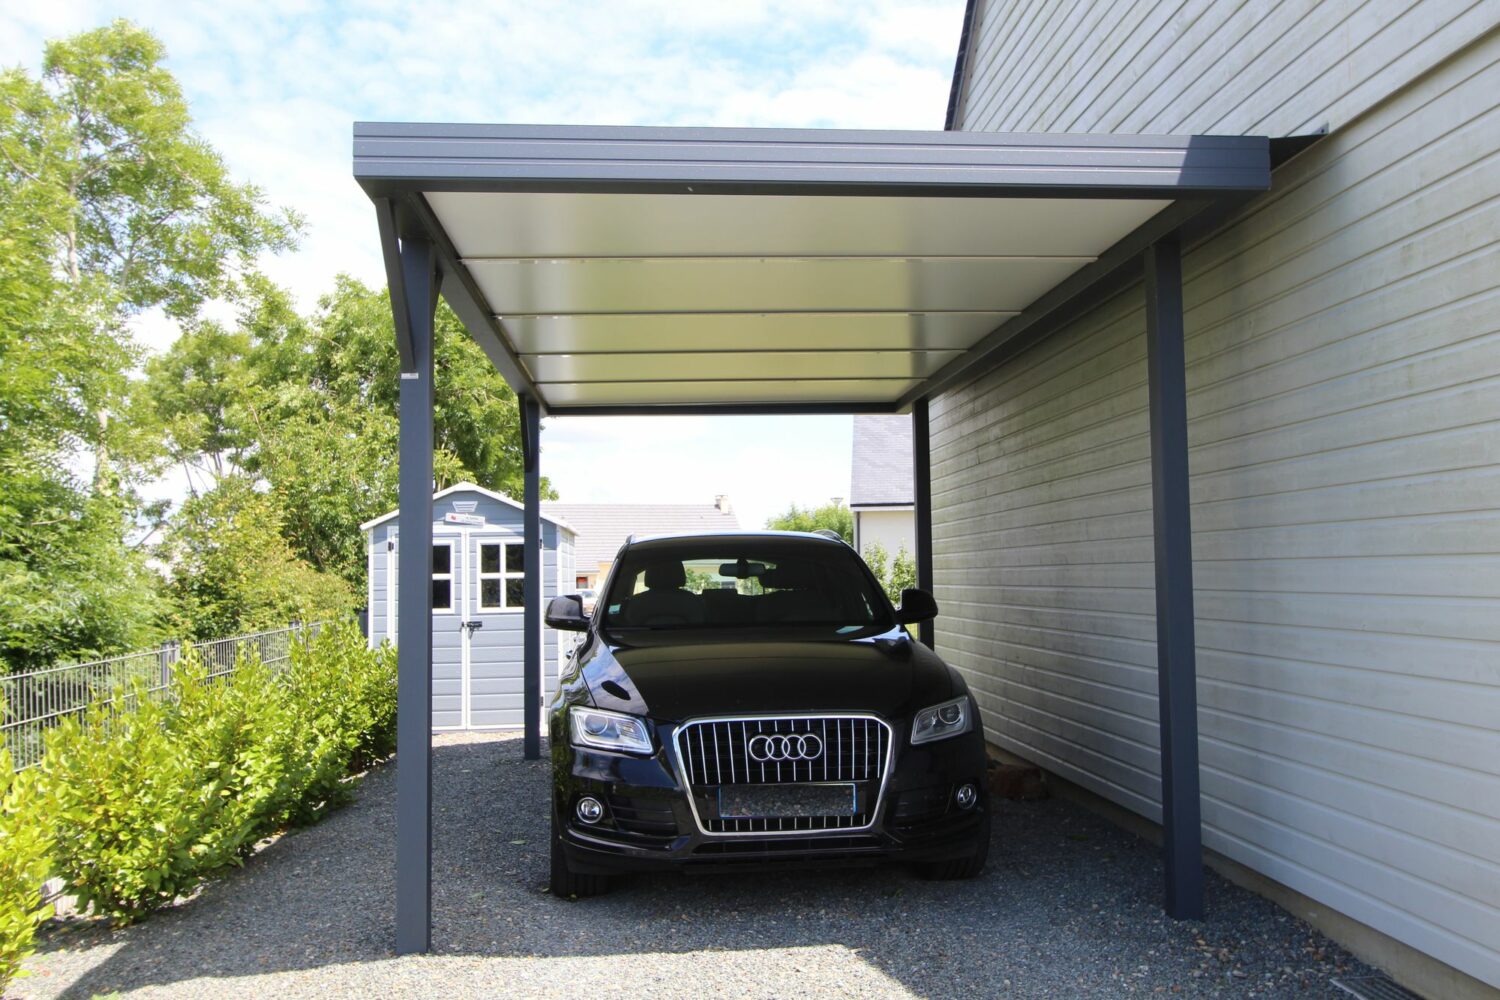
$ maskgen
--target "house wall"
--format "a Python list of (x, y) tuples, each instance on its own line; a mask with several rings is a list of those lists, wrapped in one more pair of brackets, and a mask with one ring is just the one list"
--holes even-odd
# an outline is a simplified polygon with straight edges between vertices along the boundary
[(890, 557), (894, 558), (903, 546), (908, 553), (915, 554), (915, 523), (913, 509), (909, 507), (890, 509), (858, 509), (853, 512), (855, 521), (855, 547), (862, 555), (868, 546), (879, 543)]
[[(1274, 188), (1183, 260), (1204, 828), (1206, 846), (1491, 985), (1500, 986), (1500, 262), (1500, 40), (1496, 4), (986, 4), (961, 127), (1290, 133), (1329, 120), (1334, 132), (1277, 172)], [(1138, 286), (976, 382), (931, 401), (937, 647), (972, 683), (990, 739), (1139, 814), (1159, 819), (1152, 530), (1143, 306)]]
[[(434, 614), (433, 643), (433, 729), (522, 727), (523, 643), (523, 615), (521, 610), (483, 613), (484, 627), (471, 637), (468, 684), (469, 709), (467, 723), (463, 712), (465, 683), (462, 664), (461, 604), (451, 614)], [(475, 492), (457, 492), (434, 501), (433, 541), (452, 540), (458, 552), (468, 551), (471, 562), (478, 536), (503, 541), (524, 538), (523, 511)], [(399, 555), (398, 525), (394, 519), (368, 528), (371, 607), (371, 642), (399, 641), (390, 602), (400, 600), (387, 581), (394, 581), (391, 542)], [(543, 602), (572, 589), (572, 533), (542, 520)], [(568, 648), (556, 631), (543, 628), (544, 694), (550, 700)], [(472, 513), (485, 516), (486, 525), (470, 527), (447, 523), (442, 515), (455, 510), (455, 503), (473, 504)], [(477, 610), (477, 578), (467, 580), (472, 617), (481, 617)]]
[(1500, 7), (1484, 0), (1282, 0), (1232, 4), (1214, 0), (1077, 0), (1040, 4), (1025, 0), (976, 0), (980, 5), (978, 33), (959, 111), (958, 128), (979, 131), (1102, 132), (1153, 134), (1255, 134), (1276, 136), (1309, 133), (1324, 125), (1337, 128), (1439, 64), (1500, 23)]

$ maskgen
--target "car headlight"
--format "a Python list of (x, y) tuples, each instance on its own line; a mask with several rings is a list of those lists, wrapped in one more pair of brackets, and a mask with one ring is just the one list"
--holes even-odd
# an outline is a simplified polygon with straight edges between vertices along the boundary
[(614, 751), (650, 754), (653, 749), (652, 739), (644, 720), (636, 716), (596, 709), (575, 706), (570, 709), (572, 745)]
[(923, 709), (916, 713), (912, 726), (911, 744), (920, 744), (952, 737), (968, 732), (971, 728), (972, 722), (968, 697), (961, 697), (956, 699)]

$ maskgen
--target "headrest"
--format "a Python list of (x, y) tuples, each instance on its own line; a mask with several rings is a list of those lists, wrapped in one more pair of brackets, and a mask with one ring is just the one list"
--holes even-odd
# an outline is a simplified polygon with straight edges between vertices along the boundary
[(765, 587), (778, 590), (795, 589), (816, 589), (821, 585), (814, 566), (807, 562), (782, 563), (766, 571), (758, 578)]
[(669, 589), (679, 589), (684, 587), (687, 581), (685, 568), (681, 562), (673, 560), (648, 566), (645, 572), (645, 585), (648, 590)]

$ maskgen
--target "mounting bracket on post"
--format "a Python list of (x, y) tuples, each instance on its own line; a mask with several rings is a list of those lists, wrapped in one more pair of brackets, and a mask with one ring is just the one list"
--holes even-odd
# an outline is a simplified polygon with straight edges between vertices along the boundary
[(523, 471), (530, 471), (539, 461), (539, 409), (535, 401), (530, 396), (522, 395), (518, 400), (521, 416), (521, 443), (523, 463)]

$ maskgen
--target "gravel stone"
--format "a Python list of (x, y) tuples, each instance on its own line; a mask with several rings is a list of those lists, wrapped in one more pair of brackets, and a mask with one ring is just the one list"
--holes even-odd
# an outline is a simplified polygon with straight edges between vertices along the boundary
[(601, 898), (570, 903), (547, 895), (547, 761), (524, 762), (519, 737), (507, 733), (438, 736), (434, 758), (433, 954), (399, 959), (392, 954), (395, 768), (387, 765), (368, 774), (354, 803), (314, 827), (284, 836), (196, 895), (124, 931), (79, 918), (53, 923), (12, 991), (17, 997), (84, 998), (116, 992), (133, 997), (288, 998), (397, 997), (962, 997), (1336, 997), (1329, 976), (1371, 974), (1372, 970), (1272, 903), (1208, 873), (1205, 921), (1173, 922), (1160, 912), (1160, 865), (1156, 848), (1067, 801), (1001, 802), (988, 869), (973, 882), (931, 883), (899, 868), (698, 876), (635, 876)]

